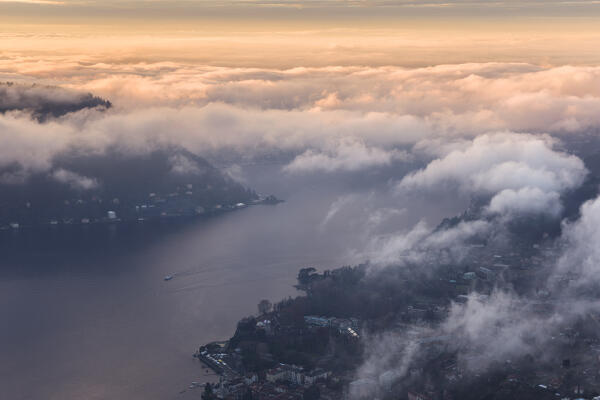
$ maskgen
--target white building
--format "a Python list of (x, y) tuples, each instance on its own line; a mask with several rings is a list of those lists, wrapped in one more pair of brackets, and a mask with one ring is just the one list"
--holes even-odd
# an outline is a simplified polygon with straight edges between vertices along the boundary
[(306, 386), (310, 386), (317, 382), (319, 380), (324, 380), (331, 376), (331, 372), (330, 371), (326, 371), (322, 369), (316, 369), (304, 375), (304, 385)]
[(277, 367), (267, 371), (266, 376), (266, 380), (273, 383), (279, 381), (287, 381), (299, 385), (303, 384), (304, 380), (304, 375), (303, 370), (300, 366), (281, 364)]

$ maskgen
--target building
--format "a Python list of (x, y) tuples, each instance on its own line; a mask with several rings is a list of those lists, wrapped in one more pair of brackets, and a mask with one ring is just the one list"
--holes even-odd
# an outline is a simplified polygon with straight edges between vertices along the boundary
[(313, 370), (308, 373), (304, 375), (304, 385), (306, 386), (310, 386), (314, 384), (318, 381), (320, 380), (324, 380), (330, 377), (331, 376), (331, 372), (319, 368), (314, 370)]
[(256, 323), (256, 328), (264, 330), (267, 335), (273, 335), (274, 332), (272, 326), (271, 321), (267, 319), (263, 320)]
[(409, 391), (407, 395), (408, 399), (409, 400), (431, 400), (431, 397), (421, 393)]
[(473, 280), (477, 277), (475, 272), (467, 272), (463, 274), (463, 279), (466, 280)]
[(479, 270), (485, 280), (491, 281), (495, 278), (495, 274), (494, 273), (491, 269), (484, 267), (480, 267)]
[(320, 369), (316, 369), (307, 373), (306, 374), (303, 368), (295, 365), (280, 364), (278, 367), (268, 370), (266, 374), (266, 381), (273, 383), (280, 381), (285, 381), (297, 385), (302, 385), (309, 386), (322, 379), (326, 379), (331, 376), (331, 372)]
[(304, 316), (304, 320), (307, 325), (312, 326), (325, 327), (329, 327), (330, 325), (330, 321), (328, 318), (315, 316)]
[(284, 378), (286, 375), (285, 371), (280, 367), (276, 367), (276, 368), (271, 369), (266, 372), (266, 381), (274, 383), (278, 381), (285, 380)]
[(243, 379), (245, 384), (248, 385), (250, 385), (257, 382), (258, 381), (258, 377), (257, 374), (253, 373), (249, 373), (245, 375)]

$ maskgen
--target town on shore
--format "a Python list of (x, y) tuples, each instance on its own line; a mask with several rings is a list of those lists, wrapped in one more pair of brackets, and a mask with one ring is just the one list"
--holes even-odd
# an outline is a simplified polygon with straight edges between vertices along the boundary
[[(468, 257), (461, 265), (434, 267), (425, 275), (422, 266), (408, 266), (387, 271), (387, 279), (383, 280), (369, 274), (369, 264), (320, 272), (313, 268), (300, 269), (296, 287), (304, 294), (272, 304), (267, 299), (259, 302), (257, 315), (241, 319), (231, 340), (206, 344), (193, 355), (219, 375), (219, 382), (203, 386), (202, 399), (287, 400), (381, 399), (387, 400), (552, 399), (600, 399), (600, 373), (598, 367), (600, 356), (599, 316), (591, 316), (561, 330), (553, 344), (552, 357), (542, 354), (526, 354), (509, 360), (490, 362), (485, 370), (474, 371), (465, 364), (470, 349), (460, 348), (458, 338), (435, 329), (448, 315), (453, 305), (468, 302), (472, 296), (489, 297), (500, 288), (509, 286), (524, 293), (535, 292), (527, 306), (536, 315), (548, 315), (557, 305), (550, 294), (534, 287), (537, 278), (547, 273), (545, 261), (552, 248), (543, 244), (522, 243), (507, 250), (490, 244), (472, 243)], [(375, 356), (373, 343), (384, 340), (384, 333), (393, 333), (420, 349), (401, 377), (395, 370), (366, 372), (360, 367)]]

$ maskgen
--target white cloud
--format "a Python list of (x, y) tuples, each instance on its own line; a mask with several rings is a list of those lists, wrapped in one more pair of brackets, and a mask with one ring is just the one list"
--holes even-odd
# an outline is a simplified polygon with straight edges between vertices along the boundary
[(195, 161), (181, 154), (177, 154), (177, 155), (170, 157), (169, 161), (171, 165), (171, 171), (180, 174), (198, 174), (203, 173), (201, 169)]
[(348, 171), (355, 171), (375, 167), (389, 166), (395, 161), (405, 161), (411, 159), (406, 152), (395, 149), (387, 150), (375, 147), (368, 147), (364, 143), (352, 140), (342, 140), (332, 149), (326, 149), (321, 151), (307, 150), (298, 156), (284, 168), (285, 171), (293, 173), (327, 172)]
[(42, 125), (28, 118), (9, 115), (0, 117), (0, 168), (17, 164), (26, 171), (43, 171), (52, 168), (52, 159), (56, 154), (65, 149), (74, 142), (76, 131), (71, 127), (57, 122), (53, 122)]
[(429, 163), (427, 167), (403, 178), (398, 186), (398, 190), (410, 190), (423, 189), (434, 190), (456, 186), (462, 191), (469, 193), (490, 195), (492, 199), (489, 210), (493, 212), (503, 212), (515, 211), (548, 213), (556, 215), (560, 209), (559, 194), (578, 187), (583, 181), (587, 172), (583, 162), (577, 157), (553, 149), (555, 141), (548, 136), (510, 133), (482, 134), (470, 142), (465, 143), (463, 149), (453, 150), (444, 156)]
[(597, 243), (600, 243), (600, 197), (583, 204), (580, 211), (581, 217), (574, 222), (565, 224), (563, 236), (565, 250), (558, 262), (556, 274), (561, 275), (570, 274), (570, 283), (575, 290), (587, 287), (597, 287), (600, 283), (600, 248)]
[(464, 258), (469, 250), (468, 240), (475, 238), (481, 239), (491, 232), (492, 226), (489, 222), (481, 220), (464, 221), (451, 228), (436, 230), (428, 226), (425, 222), (421, 221), (408, 231), (389, 235), (372, 237), (365, 254), (374, 268), (390, 266), (402, 266), (408, 264), (421, 264), (425, 266), (435, 262), (439, 264), (447, 262), (457, 262)]
[(504, 215), (509, 214), (527, 214), (543, 212), (552, 216), (558, 216), (562, 210), (559, 193), (555, 191), (545, 192), (539, 188), (535, 187), (525, 187), (517, 190), (511, 189), (503, 190), (494, 196), (486, 210), (492, 213)]
[(63, 169), (58, 169), (52, 173), (52, 177), (59, 182), (66, 184), (76, 189), (87, 190), (93, 189), (98, 187), (100, 185), (96, 179), (83, 176), (71, 171)]

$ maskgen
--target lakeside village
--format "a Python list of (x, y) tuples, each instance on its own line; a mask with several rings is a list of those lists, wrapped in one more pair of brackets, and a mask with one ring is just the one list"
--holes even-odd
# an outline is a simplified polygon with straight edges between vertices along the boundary
[[(133, 221), (142, 222), (146, 221), (167, 220), (213, 215), (245, 208), (252, 205), (265, 204), (275, 204), (283, 202), (272, 195), (265, 196), (252, 193), (244, 193), (244, 198), (232, 199), (225, 199), (223, 204), (200, 197), (194, 192), (194, 187), (192, 183), (178, 187), (172, 192), (165, 194), (157, 192), (148, 193), (146, 200), (123, 200), (117, 197), (106, 199), (98, 195), (94, 195), (87, 198), (72, 198), (62, 200), (62, 205), (54, 210), (51, 217), (47, 217), (48, 210), (44, 208), (41, 212), (30, 202), (25, 202), (19, 210), (6, 213), (0, 220), (0, 230), (17, 230), (21, 228), (33, 226), (87, 225), (94, 224), (112, 224)], [(206, 191), (212, 189), (209, 185), (201, 190)]]
[[(482, 244), (474, 244), (467, 260), (460, 264), (431, 267), (434, 273), (423, 273), (423, 266), (392, 269), (384, 278), (366, 273), (368, 266), (345, 267), (320, 273), (313, 268), (300, 269), (297, 288), (305, 295), (287, 299), (273, 305), (267, 300), (260, 301), (258, 316), (245, 318), (239, 322), (234, 336), (228, 341), (211, 343), (199, 348), (194, 356), (220, 376), (219, 383), (195, 386), (203, 390), (202, 399), (251, 400), (296, 400), (373, 399), (392, 400), (547, 399), (600, 399), (600, 315), (589, 315), (574, 325), (566, 327), (552, 339), (551, 347), (510, 359), (490, 361), (487, 368), (475, 371), (467, 366), (469, 348), (461, 347), (459, 339), (435, 329), (447, 316), (452, 303), (466, 302), (470, 293), (486, 298), (496, 288), (509, 286), (519, 293), (531, 293), (529, 308), (536, 315), (548, 315), (556, 305), (551, 293), (536, 286), (540, 278), (548, 275), (544, 262), (554, 249), (542, 245), (521, 243), (510, 247), (509, 251)], [(371, 354), (377, 346), (373, 346), (383, 332), (396, 334), (409, 340), (420, 349), (401, 376), (393, 368), (357, 374), (358, 368), (367, 360), (385, 355)], [(574, 277), (564, 276), (556, 279), (566, 282)]]

